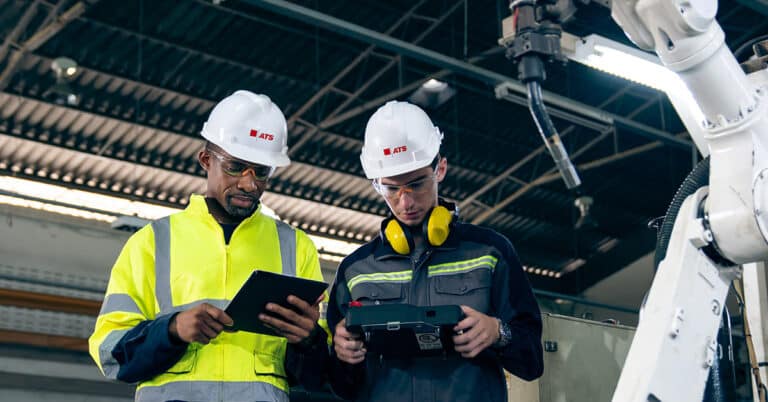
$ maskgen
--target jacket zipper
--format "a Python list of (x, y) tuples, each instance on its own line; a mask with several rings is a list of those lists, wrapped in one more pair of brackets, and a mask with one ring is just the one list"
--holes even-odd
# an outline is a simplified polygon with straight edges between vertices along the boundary
[[(417, 283), (416, 279), (420, 278), (421, 273), (419, 271), (425, 263), (429, 258), (433, 252), (433, 249), (429, 248), (416, 261), (411, 260), (413, 268), (413, 274), (411, 284), (411, 295), (419, 295), (417, 292)], [(426, 306), (431, 306), (428, 277), (428, 271), (424, 275), (424, 286), (427, 287), (425, 292)]]
[[(231, 258), (230, 253), (230, 246), (232, 239), (234, 236), (234, 231), (230, 238), (230, 242), (225, 244), (225, 263), (223, 279), (223, 290), (222, 295), (224, 296), (223, 299), (226, 299), (226, 286), (229, 276)], [(223, 380), (224, 374), (224, 368), (226, 365), (226, 345), (222, 343), (221, 352), (221, 364), (220, 366), (222, 370), (221, 377)], [(220, 402), (225, 402), (223, 392), (223, 381), (219, 381), (219, 392)]]
[[(416, 290), (417, 288), (416, 283), (417, 283), (416, 279), (419, 279), (421, 274), (419, 271), (430, 257), (433, 252), (433, 248), (429, 248), (415, 261), (411, 260), (413, 267), (413, 272), (411, 284), (411, 295), (417, 295)], [(428, 272), (423, 273), (424, 277), (422, 291), (425, 291), (426, 306), (431, 306), (428, 276)], [(417, 380), (415, 375), (411, 375), (412, 387), (412, 399), (417, 401), (418, 387)]]
[[(222, 239), (224, 246), (225, 258), (222, 279), (222, 299), (226, 300), (227, 281), (228, 281), (231, 262), (230, 247), (235, 234), (236, 228), (230, 236), (230, 240), (228, 243), (226, 240), (223, 233), (223, 228), (219, 225), (220, 229), (222, 232)], [(220, 379), (224, 378), (224, 374), (226, 363), (226, 348), (224, 344), (221, 345), (220, 360), (220, 367), (221, 371), (220, 375)], [(224, 395), (224, 385), (221, 379), (218, 383), (219, 392), (218, 393), (220, 402), (225, 402)]]

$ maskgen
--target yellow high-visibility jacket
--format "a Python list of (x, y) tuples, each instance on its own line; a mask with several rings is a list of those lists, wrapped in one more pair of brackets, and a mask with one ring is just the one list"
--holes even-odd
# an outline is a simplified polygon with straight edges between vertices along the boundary
[(259, 210), (239, 224), (226, 245), (221, 225), (210, 215), (204, 198), (194, 194), (185, 210), (154, 222), (135, 233), (127, 242), (113, 267), (104, 302), (89, 343), (90, 354), (104, 374), (109, 378), (138, 383), (136, 401), (186, 400), (190, 401), (286, 401), (289, 388), (285, 364), (287, 343), (285, 338), (244, 332), (223, 332), (206, 345), (196, 343), (180, 345), (173, 343), (168, 336), (167, 327), (172, 315), (204, 302), (223, 308), (255, 269), (322, 281), (316, 248), (305, 233), (264, 215)]

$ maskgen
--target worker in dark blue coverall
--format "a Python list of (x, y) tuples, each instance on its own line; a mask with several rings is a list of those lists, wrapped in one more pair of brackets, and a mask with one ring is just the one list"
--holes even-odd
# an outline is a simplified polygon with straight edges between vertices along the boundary
[[(361, 159), (365, 173), (389, 207), (392, 215), (383, 221), (380, 235), (341, 261), (331, 292), (327, 314), (328, 324), (333, 332), (331, 383), (335, 393), (343, 398), (365, 401), (506, 401), (507, 393), (503, 368), (526, 381), (540, 377), (543, 370), (541, 339), (542, 326), (540, 312), (515, 250), (507, 239), (493, 230), (458, 222), (458, 213), (453, 205), (438, 197), (438, 185), (446, 176), (448, 161), (438, 153), (443, 135), (422, 109), (406, 102), (389, 102), (374, 113), (367, 125)], [(344, 317), (351, 301), (364, 305), (407, 303), (420, 306), (460, 305), (465, 317), (454, 327), (455, 356), (394, 358), (368, 353), (359, 335), (346, 330)]]

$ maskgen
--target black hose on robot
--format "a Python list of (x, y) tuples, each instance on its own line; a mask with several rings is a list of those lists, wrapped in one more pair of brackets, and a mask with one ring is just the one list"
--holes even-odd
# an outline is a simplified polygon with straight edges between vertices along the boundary
[(658, 269), (659, 264), (665, 257), (675, 221), (681, 207), (686, 198), (701, 187), (709, 184), (709, 156), (697, 164), (679, 187), (670, 204), (664, 217), (663, 222), (658, 232), (655, 252), (654, 265), (654, 270)]
[(729, 402), (738, 400), (736, 389), (733, 343), (731, 329), (731, 322), (729, 313), (727, 308), (724, 307), (721, 325), (717, 335), (718, 350), (710, 370), (705, 390), (703, 402)]

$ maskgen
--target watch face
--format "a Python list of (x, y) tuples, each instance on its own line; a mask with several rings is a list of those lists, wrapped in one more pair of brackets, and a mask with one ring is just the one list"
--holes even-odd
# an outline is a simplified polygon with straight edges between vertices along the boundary
[(505, 346), (511, 339), (511, 331), (507, 323), (502, 322), (500, 326), (500, 340)]
[(507, 345), (511, 340), (511, 330), (508, 325), (508, 324), (497, 318), (499, 322), (499, 338), (495, 345), (497, 347), (502, 347)]

